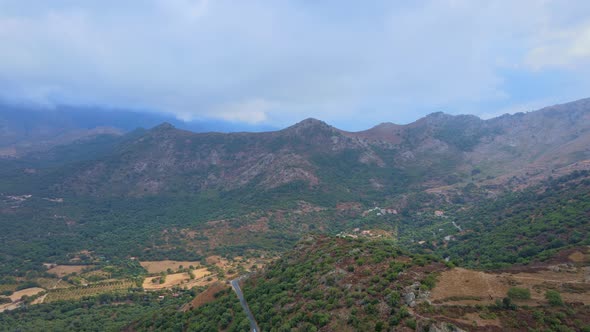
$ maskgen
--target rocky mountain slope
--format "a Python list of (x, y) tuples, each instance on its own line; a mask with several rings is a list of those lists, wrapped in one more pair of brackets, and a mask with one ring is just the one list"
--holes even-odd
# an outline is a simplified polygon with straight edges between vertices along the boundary
[[(586, 99), (524, 114), (506, 115), (490, 120), (482, 120), (474, 116), (435, 113), (408, 125), (382, 124), (363, 132), (345, 132), (318, 120), (308, 119), (280, 131), (257, 133), (194, 133), (177, 129), (166, 123), (128, 139), (114, 148), (109, 155), (75, 166), (75, 171), (55, 178), (51, 188), (62, 194), (92, 195), (141, 196), (175, 192), (196, 193), (208, 190), (224, 191), (243, 190), (269, 190), (293, 185), (306, 191), (389, 195), (413, 189), (442, 193), (472, 182), (492, 190), (522, 187), (551, 176), (561, 175), (577, 169), (590, 169), (590, 100)], [(42, 176), (52, 176), (42, 172)]]

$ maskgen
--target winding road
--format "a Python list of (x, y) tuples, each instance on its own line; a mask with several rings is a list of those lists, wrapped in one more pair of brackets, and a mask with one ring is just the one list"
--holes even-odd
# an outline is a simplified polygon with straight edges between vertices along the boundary
[(233, 289), (236, 293), (239, 300), (246, 314), (246, 315), (250, 322), (250, 325), (252, 332), (261, 332), (261, 331), (245, 299), (239, 284), (239, 281), (244, 277), (239, 277), (241, 278), (234, 279), (230, 282)]

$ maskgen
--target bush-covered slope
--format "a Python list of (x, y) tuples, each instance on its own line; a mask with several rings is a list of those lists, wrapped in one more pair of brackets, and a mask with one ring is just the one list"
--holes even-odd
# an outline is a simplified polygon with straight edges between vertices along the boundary
[(525, 191), (507, 194), (498, 199), (482, 201), (470, 209), (458, 215), (457, 221), (465, 230), (462, 234), (457, 236), (455, 241), (450, 241), (447, 248), (444, 252), (461, 265), (484, 268), (497, 268), (517, 263), (522, 264), (541, 259), (546, 259), (564, 247), (590, 245), (590, 172), (582, 171), (555, 180), (551, 180), (538, 187), (531, 188)]
[[(373, 241), (312, 235), (305, 238), (292, 250), (261, 273), (250, 277), (242, 287), (247, 301), (262, 331), (315, 331), (319, 329), (326, 331), (345, 331), (349, 330), (364, 331), (385, 331), (396, 326), (415, 325), (409, 307), (405, 305), (404, 294), (411, 292), (415, 295), (424, 294), (434, 285), (436, 272), (446, 269), (445, 265), (429, 256), (408, 254), (389, 241), (381, 240)], [(166, 321), (184, 321), (186, 326), (202, 331), (213, 331), (226, 328), (230, 331), (246, 330), (248, 325), (237, 306), (236, 295), (232, 292), (222, 292), (216, 301), (195, 310), (166, 317), (162, 316), (152, 317), (134, 324), (134, 328), (149, 330), (151, 326), (160, 326)], [(214, 324), (211, 317), (218, 317)]]

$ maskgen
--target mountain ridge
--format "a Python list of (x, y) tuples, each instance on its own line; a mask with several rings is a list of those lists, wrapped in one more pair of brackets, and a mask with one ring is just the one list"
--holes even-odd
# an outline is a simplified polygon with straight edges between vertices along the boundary
[(362, 195), (390, 195), (412, 188), (446, 195), (445, 191), (458, 189), (471, 182), (483, 187), (517, 187), (540, 181), (560, 169), (587, 169), (590, 153), (590, 101), (585, 100), (551, 107), (538, 112), (518, 114), (483, 120), (471, 115), (453, 115), (437, 112), (406, 125), (383, 123), (365, 131), (349, 132), (338, 129), (320, 120), (309, 118), (278, 131), (222, 133), (215, 132), (195, 133), (165, 122), (151, 129), (126, 135), (106, 155), (73, 167), (74, 171), (56, 176), (49, 190), (59, 195), (142, 196), (177, 191), (195, 194), (206, 190), (227, 191), (253, 189), (267, 191), (285, 186), (301, 184), (300, 193), (313, 191), (319, 194), (323, 192), (358, 193)]

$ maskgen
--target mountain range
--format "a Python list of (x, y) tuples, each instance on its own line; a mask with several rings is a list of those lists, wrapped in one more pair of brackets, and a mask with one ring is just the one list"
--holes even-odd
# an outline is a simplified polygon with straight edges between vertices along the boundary
[[(229, 191), (250, 188), (269, 190), (294, 184), (308, 191), (368, 194), (381, 193), (389, 195), (412, 189), (426, 190), (443, 194), (459, 186), (474, 182), (486, 188), (515, 188), (537, 182), (542, 179), (589, 167), (590, 151), (590, 98), (533, 112), (507, 115), (488, 120), (466, 115), (454, 116), (442, 113), (434, 113), (407, 125), (384, 123), (362, 132), (345, 132), (316, 119), (308, 119), (282, 130), (256, 133), (196, 133), (179, 129), (166, 122), (148, 130), (135, 130), (125, 135), (115, 131), (90, 129), (96, 137), (112, 136), (96, 158), (77, 164), (73, 172), (57, 177), (50, 189), (59, 194), (143, 196), (174, 192), (197, 193), (207, 190)], [(82, 150), (84, 144), (95, 144), (93, 140), (76, 142)], [(73, 154), (69, 157), (70, 165), (82, 158)], [(46, 171), (40, 168), (37, 177), (47, 177)], [(59, 154), (58, 148), (51, 153)]]

